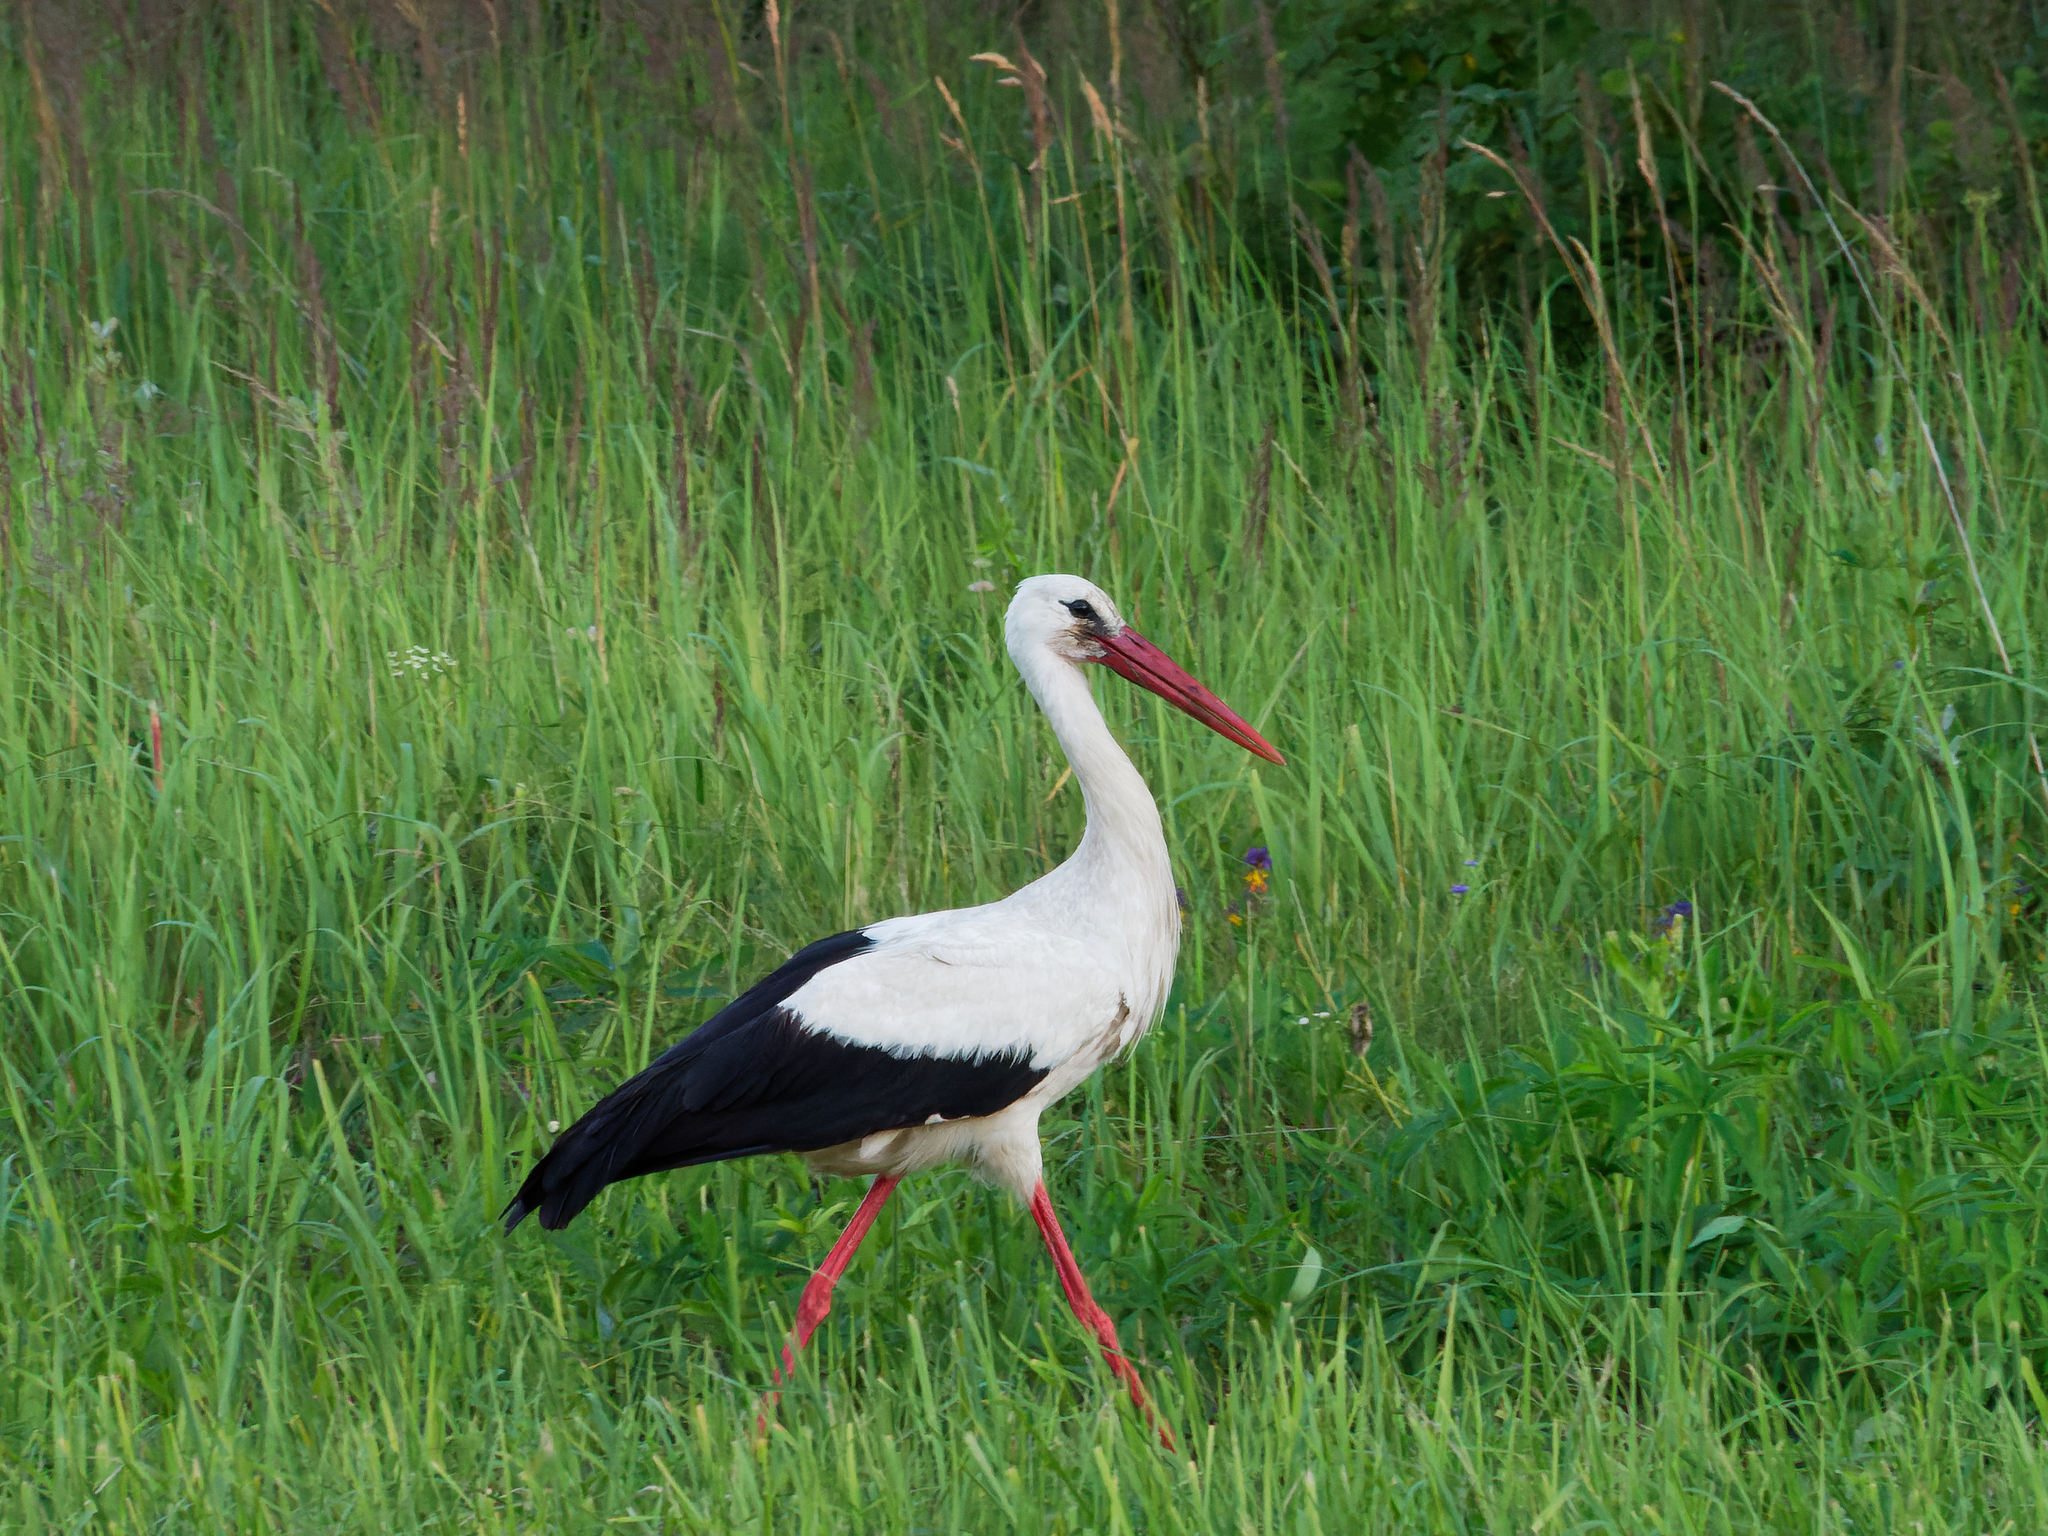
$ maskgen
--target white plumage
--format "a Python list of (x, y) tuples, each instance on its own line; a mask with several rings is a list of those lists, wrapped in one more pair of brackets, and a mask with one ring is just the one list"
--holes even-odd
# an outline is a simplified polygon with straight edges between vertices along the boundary
[(1048, 574), (1021, 582), (1005, 619), (1008, 651), (1064, 749), (1087, 806), (1086, 832), (1071, 858), (1007, 898), (982, 906), (888, 919), (809, 947), (599, 1103), (534, 1167), (508, 1211), (508, 1227), (535, 1209), (545, 1226), (562, 1226), (607, 1183), (667, 1168), (765, 1152), (798, 1150), (818, 1172), (876, 1176), (867, 1200), (806, 1292), (784, 1367), (828, 1309), (831, 1287), (899, 1178), (955, 1161), (1030, 1203), (1070, 1300), (1142, 1407), (1143, 1393), (1066, 1247), (1043, 1186), (1038, 1124), (1042, 1112), (1150, 1028), (1164, 1008), (1180, 940), (1179, 907), (1160, 818), (1147, 786), (1107, 729), (1081, 667), (1099, 661), (1269, 761), (1282, 761), (1254, 730), (1126, 625), (1102, 590), (1078, 577)]

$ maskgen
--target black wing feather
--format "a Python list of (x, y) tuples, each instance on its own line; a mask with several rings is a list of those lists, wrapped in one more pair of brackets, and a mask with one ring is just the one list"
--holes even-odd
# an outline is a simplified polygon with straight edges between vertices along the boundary
[(857, 930), (810, 944), (592, 1108), (532, 1169), (503, 1218), (509, 1231), (532, 1211), (549, 1230), (565, 1226), (608, 1184), (658, 1171), (771, 1152), (816, 1150), (884, 1131), (922, 1124), (935, 1114), (947, 1119), (992, 1114), (1021, 1098), (1046, 1075), (1020, 1053), (968, 1060), (936, 1056), (898, 1056), (880, 1047), (857, 1045), (806, 1028), (782, 1003), (823, 968), (868, 950), (874, 942)]

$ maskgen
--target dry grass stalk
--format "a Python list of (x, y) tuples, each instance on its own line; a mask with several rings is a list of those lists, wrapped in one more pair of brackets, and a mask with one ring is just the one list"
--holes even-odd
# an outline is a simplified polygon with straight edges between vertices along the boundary
[(2033, 166), (2031, 149), (2014, 103), (2006, 76), (1994, 63), (1991, 68), (1994, 85), (2008, 129), (2036, 239), (2036, 252), (2048, 253), (2048, 227)]
[[(1298, 238), (1306, 252), (1324, 301), (1331, 343), (1338, 356), (1337, 382), (1340, 438), (1347, 452), (1355, 446), (1362, 424), (1362, 380), (1356, 347), (1353, 320), (1355, 296), (1349, 309), (1338, 298), (1334, 276), (1323, 249), (1323, 235), (1297, 204), (1289, 203)], [(1347, 245), (1356, 247), (1356, 228), (1347, 224)]]
[(1257, 7), (1259, 37), (1264, 66), (1264, 82), (1273, 114), (1275, 141), (1284, 168), (1288, 152), (1289, 118), (1285, 101), (1285, 77), (1273, 28), (1271, 8), (1262, 1)]
[[(998, 271), (1004, 263), (987, 197), (986, 183), (967, 123), (959, 103), (942, 78), (935, 76), (934, 81), (960, 133), (958, 141), (941, 133), (942, 141), (957, 152), (972, 174), (992, 262)], [(994, 287), (1005, 360), (1011, 360), (1014, 356), (1003, 282), (997, 282)]]
[(1123, 109), (1122, 83), (1124, 48), (1118, 0), (1104, 0), (1108, 34), (1111, 49), (1110, 86), (1110, 100), (1116, 119), (1121, 122)]
[(1250, 500), (1246, 518), (1245, 549), (1247, 557), (1253, 564), (1262, 560), (1266, 524), (1269, 514), (1271, 481), (1277, 420), (1268, 419), (1255, 457)]
[(1446, 242), (1445, 213), (1445, 177), (1448, 161), (1448, 94), (1439, 103), (1437, 145), (1422, 162), (1416, 220), (1411, 238), (1403, 245), (1402, 253), (1407, 270), (1408, 292), (1408, 318), (1418, 382), (1426, 387), (1431, 380), (1440, 317)]
[(999, 87), (1018, 89), (1024, 93), (1027, 115), (1031, 124), (1034, 154), (1020, 174), (1028, 183), (1029, 193), (1021, 195), (1022, 227), (1027, 247), (1035, 251), (1041, 235), (1045, 186), (1044, 179), (1047, 152), (1056, 141), (1056, 115), (1046, 87), (1046, 75), (1042, 66), (1025, 45), (1020, 25), (1017, 46), (1023, 64), (1017, 64), (1001, 53), (985, 52), (972, 55), (969, 61), (985, 63), (1005, 72), (997, 82)]
[[(1873, 160), (1879, 167), (1877, 195), (1880, 204), (1888, 207), (1905, 185), (1907, 158), (1904, 135), (1905, 117), (1904, 92), (1908, 61), (1908, 0), (1896, 0), (1893, 24), (1890, 37), (1888, 78), (1876, 124), (1878, 143), (1873, 146)], [(1715, 82), (1716, 89), (1725, 89), (1720, 82)]]
[(1122, 356), (1120, 370), (1125, 379), (1133, 376), (1136, 368), (1135, 351), (1136, 347), (1129, 228), (1121, 138), (1130, 137), (1128, 130), (1109, 113), (1092, 84), (1083, 75), (1081, 83), (1095, 131), (1106, 143), (1112, 166), (1119, 244), (1121, 291), (1119, 321)]
[(23, 419), (25, 403), (21, 391), (22, 360), (11, 360), (8, 369), (9, 377), (5, 412), (0, 410), (0, 583), (10, 582), (14, 576), (12, 496), (13, 488), (12, 454), (14, 433), (13, 424)]
[(1644, 109), (1641, 91), (1631, 62), (1628, 71), (1631, 110), (1637, 136), (1637, 170), (1648, 186), (1666, 260), (1667, 294), (1671, 314), (1674, 355), (1674, 397), (1671, 430), (1671, 465), (1679, 480), (1679, 493), (1684, 505), (1684, 516), (1674, 515), (1673, 526), (1697, 591), (1699, 572), (1687, 526), (1692, 510), (1688, 383), (1683, 312), (1679, 290), (1679, 259), (1670, 221), (1664, 214), (1666, 203), (1657, 168), (1655, 149)]
[(1599, 132), (1600, 125), (1608, 118), (1606, 106), (1589, 70), (1582, 68), (1577, 71), (1576, 80), (1579, 103), (1577, 118), (1580, 130), (1584, 171), (1589, 197), (1591, 222), (1596, 229), (1600, 221), (1600, 204), (1603, 197), (1611, 194), (1613, 183), (1611, 164)]
[(1366, 193), (1375, 240), (1384, 330), (1384, 348), (1380, 366), (1384, 373), (1394, 369), (1398, 347), (1399, 262), (1395, 227), (1384, 185), (1374, 166), (1354, 146), (1350, 153), (1349, 169), (1356, 179), (1362, 180)]

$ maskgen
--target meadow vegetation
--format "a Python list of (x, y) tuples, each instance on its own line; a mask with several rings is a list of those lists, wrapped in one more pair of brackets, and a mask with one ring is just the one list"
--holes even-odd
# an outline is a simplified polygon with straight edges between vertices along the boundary
[[(1425, 38), (1367, 6), (1039, 5), (1023, 24), (915, 7), (24, 4), (0, 22), (0, 1526), (39, 1531), (2024, 1531), (2048, 1528), (2048, 1054), (2042, 885), (2044, 207), (2035, 190), (2048, 105), (2016, 10), (1964, 32), (1901, 5), (1707, 32), (1697, 9), (1536, 7), (1526, 28), (1452, 5)], [(1110, 678), (1098, 696), (1159, 794), (1188, 910), (1180, 979), (1162, 1026), (1047, 1123), (1049, 1174), (1079, 1252), (1180, 1439), (1169, 1457), (1117, 1398), (1008, 1198), (943, 1174), (898, 1197), (761, 1439), (754, 1409), (799, 1286), (859, 1193), (782, 1160), (689, 1171), (614, 1189), (568, 1232), (502, 1234), (494, 1219), (549, 1132), (801, 942), (892, 913), (994, 898), (1064, 856), (1081, 804), (999, 638), (1009, 582), (1041, 569), (1084, 572), (1288, 755), (1272, 770)]]

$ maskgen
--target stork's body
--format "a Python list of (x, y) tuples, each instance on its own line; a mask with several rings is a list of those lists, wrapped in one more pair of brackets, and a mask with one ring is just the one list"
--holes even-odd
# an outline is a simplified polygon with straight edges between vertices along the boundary
[(890, 919), (810, 945), (598, 1104), (534, 1167), (507, 1213), (508, 1227), (536, 1210), (544, 1227), (562, 1227), (609, 1182), (666, 1169), (763, 1153), (798, 1151), (820, 1173), (876, 1176), (866, 1201), (803, 1297), (794, 1344), (799, 1348), (828, 1308), (831, 1288), (898, 1179), (954, 1162), (1027, 1201), (1052, 1253), (1069, 1299), (1142, 1406), (1142, 1392), (1067, 1249), (1043, 1186), (1038, 1123), (1043, 1111), (1155, 1023), (1170, 988), (1180, 935), (1178, 903), (1159, 814), (1145, 783), (1113, 738), (1094, 703), (1080, 664), (1099, 660), (1263, 757), (1280, 759), (1253, 730), (1119, 619), (1107, 596), (1080, 578), (1047, 575), (1022, 582), (1005, 623), (1010, 654), (1057, 735), (1086, 801), (1087, 829), (1075, 854), (1042, 878), (988, 905)]

